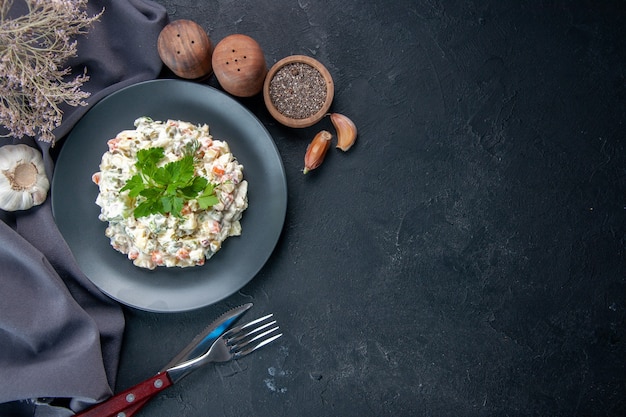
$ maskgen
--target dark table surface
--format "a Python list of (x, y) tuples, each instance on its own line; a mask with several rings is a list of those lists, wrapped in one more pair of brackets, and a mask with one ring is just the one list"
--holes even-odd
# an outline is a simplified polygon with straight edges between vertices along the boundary
[[(238, 100), (261, 120), (277, 143), (288, 181), (288, 210), (282, 235), (267, 264), (249, 284), (220, 303), (189, 312), (163, 314), (126, 309), (127, 325), (117, 385), (118, 391), (152, 375), (210, 321), (230, 307), (253, 301), (253, 315), (274, 312), (285, 334), (278, 342), (234, 363), (202, 369), (155, 398), (141, 416), (519, 416), (626, 416), (626, 294), (625, 261), (626, 231), (626, 156), (624, 145), (626, 114), (626, 7), (620, 1), (429, 1), (280, 0), (228, 1), (160, 0), (172, 19), (193, 19), (207, 31), (214, 44), (233, 32), (250, 35), (262, 46), (268, 66), (289, 54), (308, 54), (325, 64), (335, 80), (336, 92), (332, 110), (352, 117), (359, 129), (357, 143), (347, 154), (332, 148), (322, 167), (305, 176), (301, 172), (306, 145), (319, 129), (330, 127), (326, 121), (307, 129), (289, 129), (272, 120), (260, 96)], [(221, 88), (213, 76), (205, 84)]]

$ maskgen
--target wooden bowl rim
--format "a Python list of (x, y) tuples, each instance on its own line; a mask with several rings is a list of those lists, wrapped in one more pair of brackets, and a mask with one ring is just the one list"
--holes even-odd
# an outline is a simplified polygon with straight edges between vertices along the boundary
[[(297, 128), (302, 128), (311, 126), (321, 120), (328, 112), (332, 103), (334, 95), (334, 83), (331, 75), (324, 65), (314, 58), (304, 55), (292, 55), (284, 58), (275, 63), (268, 72), (265, 79), (263, 87), (263, 94), (266, 107), (271, 115), (279, 122), (285, 126)], [(276, 73), (284, 66), (293, 63), (302, 63), (307, 64), (319, 71), (326, 83), (327, 92), (325, 101), (320, 110), (314, 114), (306, 118), (296, 119), (288, 117), (278, 111), (272, 102), (269, 91), (271, 81)]]

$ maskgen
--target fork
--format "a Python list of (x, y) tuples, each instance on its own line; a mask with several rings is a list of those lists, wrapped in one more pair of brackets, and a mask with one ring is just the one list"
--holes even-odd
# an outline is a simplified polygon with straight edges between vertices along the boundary
[(173, 381), (179, 380), (197, 368), (211, 362), (218, 363), (240, 358), (268, 344), (282, 336), (282, 333), (274, 334), (280, 328), (276, 326), (267, 330), (266, 329), (276, 324), (274, 320), (251, 329), (255, 325), (271, 318), (274, 315), (270, 314), (239, 326), (233, 328), (226, 332), (214, 342), (210, 349), (204, 354), (196, 358), (182, 363), (171, 368), (167, 371)]
[(283, 333), (277, 333), (279, 327), (274, 320), (268, 321), (274, 316), (270, 314), (231, 329), (219, 337), (205, 353), (195, 358), (176, 365), (102, 402), (76, 415), (75, 417), (130, 417), (134, 415), (152, 398), (166, 388), (179, 381), (193, 371), (209, 363), (220, 363), (241, 358), (272, 342), (281, 337)]

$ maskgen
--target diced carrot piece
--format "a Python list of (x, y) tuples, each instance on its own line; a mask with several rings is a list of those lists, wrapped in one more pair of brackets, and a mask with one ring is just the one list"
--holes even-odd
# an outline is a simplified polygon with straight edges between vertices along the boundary
[(183, 206), (181, 210), (181, 214), (184, 215), (190, 214), (193, 211), (187, 201)]
[(151, 253), (151, 260), (157, 265), (162, 265), (163, 263), (163, 259), (162, 255), (159, 251), (155, 251)]
[(118, 144), (121, 139), (117, 137), (112, 139), (106, 142), (109, 148), (109, 152), (110, 150), (111, 152), (117, 149), (117, 146)]
[(213, 220), (211, 224), (211, 226), (209, 230), (212, 233), (218, 233), (221, 231), (221, 227), (220, 223), (214, 220)]

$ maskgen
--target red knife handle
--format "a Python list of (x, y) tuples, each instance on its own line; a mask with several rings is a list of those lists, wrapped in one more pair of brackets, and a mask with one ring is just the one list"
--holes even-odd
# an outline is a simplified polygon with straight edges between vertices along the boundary
[(138, 401), (134, 403), (128, 407), (123, 410), (124, 416), (125, 417), (132, 417), (136, 414), (149, 402), (150, 398), (146, 398), (146, 399)]
[[(126, 410), (131, 406), (133, 414), (150, 399), (173, 384), (167, 373), (163, 372), (156, 375), (112, 397), (107, 400), (88, 409), (76, 415), (75, 417), (121, 417), (129, 415)], [(140, 407), (134, 408), (135, 405)]]

